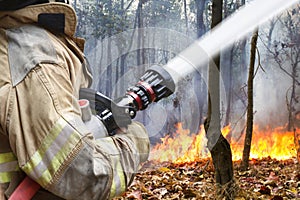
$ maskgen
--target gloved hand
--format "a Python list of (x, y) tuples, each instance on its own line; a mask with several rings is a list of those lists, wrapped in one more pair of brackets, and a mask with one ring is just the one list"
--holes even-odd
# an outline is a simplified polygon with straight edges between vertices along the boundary
[(148, 134), (143, 124), (139, 123), (140, 122), (133, 121), (128, 127), (126, 131), (121, 133), (119, 133), (112, 137), (119, 138), (129, 138), (133, 144), (134, 145), (136, 146), (138, 154), (139, 160), (141, 162), (146, 162), (149, 156), (150, 146), (150, 142)]
[[(117, 109), (112, 109), (112, 111), (108, 110), (110, 109), (105, 109), (105, 110), (101, 112), (97, 112), (97, 114), (102, 122), (106, 128), (110, 136), (116, 134), (116, 131), (121, 128), (127, 128), (128, 125), (131, 124), (132, 121), (129, 115), (128, 114), (124, 114), (124, 112), (119, 112), (119, 110)], [(96, 110), (98, 110), (97, 107)]]

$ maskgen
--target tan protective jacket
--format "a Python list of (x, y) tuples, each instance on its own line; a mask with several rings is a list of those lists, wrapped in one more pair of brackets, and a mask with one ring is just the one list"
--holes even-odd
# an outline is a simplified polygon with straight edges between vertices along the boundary
[[(85, 64), (85, 60), (82, 51), (83, 41), (73, 37), (75, 31), (76, 17), (73, 9), (66, 4), (56, 3), (49, 3), (31, 6), (12, 12), (0, 12), (0, 149), (0, 200), (8, 198), (26, 174), (40, 184), (43, 188), (35, 195), (34, 199), (81, 199), (85, 200), (100, 199), (108, 199), (123, 192), (130, 183), (138, 169), (139, 164), (147, 159), (149, 151), (149, 141), (144, 127), (136, 122), (130, 125), (127, 132), (110, 137), (96, 139), (81, 119), (81, 112), (77, 101), (80, 87), (89, 87), (91, 80), (91, 76)], [(39, 13), (63, 13), (65, 18), (64, 34), (54, 34), (37, 25)]]

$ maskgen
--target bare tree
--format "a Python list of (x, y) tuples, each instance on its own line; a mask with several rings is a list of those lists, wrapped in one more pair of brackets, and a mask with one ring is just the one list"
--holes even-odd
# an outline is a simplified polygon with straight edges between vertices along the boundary
[(250, 58), (250, 62), (248, 76), (248, 85), (247, 83), (248, 89), (248, 96), (247, 117), (247, 124), (245, 137), (243, 153), (241, 168), (242, 170), (246, 170), (248, 168), (249, 164), (249, 160), (251, 145), (253, 129), (253, 83), (254, 79), (255, 63), (257, 44), (258, 32), (258, 28), (253, 34), (251, 42)]

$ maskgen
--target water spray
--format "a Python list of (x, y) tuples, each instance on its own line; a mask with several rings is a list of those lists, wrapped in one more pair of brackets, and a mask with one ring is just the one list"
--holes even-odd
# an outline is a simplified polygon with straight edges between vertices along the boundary
[(177, 83), (189, 74), (197, 70), (202, 66), (208, 63), (209, 59), (213, 57), (221, 51), (231, 46), (238, 39), (245, 37), (248, 33), (252, 31), (257, 27), (273, 17), (297, 3), (299, 3), (299, 0), (255, 0), (250, 2), (222, 21), (222, 22), (209, 32), (200, 38), (170, 61), (163, 67), (170, 73), (175, 83)]
[(173, 94), (175, 91), (179, 82), (188, 75), (197, 70), (204, 65), (221, 50), (231, 46), (236, 40), (241, 38), (258, 26), (284, 10), (299, 2), (299, 0), (253, 0), (226, 19), (223, 22), (201, 38), (197, 40), (191, 45), (172, 59), (164, 66), (153, 66), (147, 70), (137, 83), (133, 86), (128, 88), (126, 93), (123, 97), (113, 100), (96, 91), (89, 89), (82, 89), (80, 92), (80, 97), (89, 99), (94, 107), (97, 114), (108, 130), (109, 133), (113, 133), (117, 129), (128, 125), (135, 116), (137, 111), (146, 109), (151, 102), (156, 102)]

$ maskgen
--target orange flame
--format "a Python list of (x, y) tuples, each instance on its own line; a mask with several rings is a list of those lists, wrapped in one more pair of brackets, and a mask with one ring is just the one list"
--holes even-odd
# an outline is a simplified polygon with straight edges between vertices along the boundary
[[(207, 140), (205, 136), (205, 132), (202, 125), (198, 134), (191, 134), (189, 130), (183, 128), (181, 122), (177, 126), (177, 130), (173, 137), (167, 136), (161, 139), (162, 142), (153, 147), (150, 155), (150, 159), (157, 160), (161, 162), (168, 161), (175, 163), (183, 163), (194, 162), (210, 156), (209, 152), (206, 146)], [(250, 156), (252, 158), (260, 159), (264, 157), (269, 157), (280, 160), (296, 157), (296, 150), (294, 140), (294, 131), (285, 131), (285, 128), (279, 127), (274, 129), (270, 128), (261, 129), (257, 126), (254, 126)], [(233, 160), (238, 160), (242, 159), (244, 144), (244, 136), (235, 139), (233, 136), (230, 142), (233, 158)], [(229, 126), (223, 128), (222, 133), (224, 137), (231, 133), (231, 127)]]
[[(261, 131), (258, 126), (254, 126), (253, 132), (252, 143), (251, 147), (250, 158), (255, 158), (259, 159), (270, 156), (272, 158), (280, 160), (288, 159), (296, 156), (296, 150), (294, 140), (294, 131), (286, 131), (284, 127), (272, 128), (268, 127)], [(240, 160), (242, 157), (243, 148), (244, 140), (240, 142), (232, 141), (231, 145), (233, 156), (233, 160)]]

